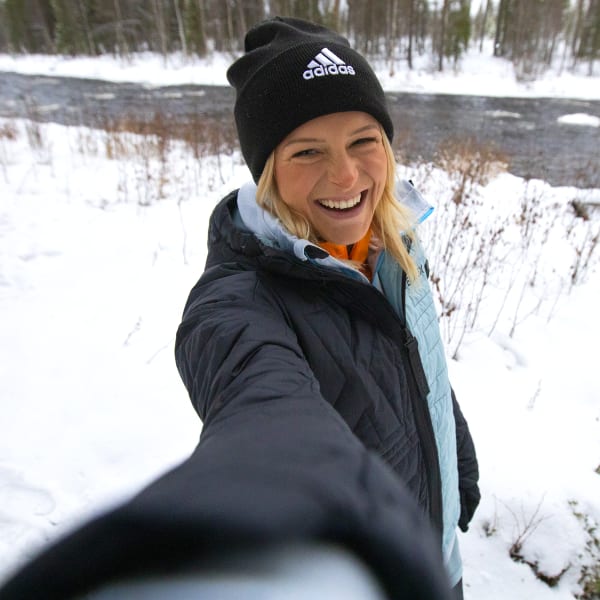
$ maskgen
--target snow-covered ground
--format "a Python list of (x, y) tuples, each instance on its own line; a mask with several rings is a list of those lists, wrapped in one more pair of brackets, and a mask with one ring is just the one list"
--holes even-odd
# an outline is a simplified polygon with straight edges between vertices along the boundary
[[(128, 135), (122, 149), (138, 143), (136, 153), (122, 152), (118, 160), (106, 156), (116, 148), (107, 134), (86, 129), (0, 120), (0, 489), (0, 580), (47, 542), (133, 492), (191, 453), (201, 429), (177, 374), (172, 354), (174, 336), (187, 293), (203, 269), (207, 219), (217, 199), (248, 178), (238, 156), (195, 162), (183, 146), (171, 144), (166, 164), (150, 157), (150, 147)], [(594, 267), (569, 293), (566, 283), (581, 236), (598, 234), (598, 212), (591, 222), (566, 218), (570, 200), (597, 202), (600, 191), (550, 187), (542, 182), (527, 183), (504, 172), (477, 191), (472, 216), (480, 223), (501, 218), (508, 224), (504, 241), (520, 244), (519, 198), (535, 197), (543, 223), (552, 223), (548, 237), (534, 236), (536, 246), (523, 255), (524, 275), (531, 275), (530, 264), (540, 265), (533, 286), (520, 286), (498, 266), (486, 289), (485, 308), (515, 302), (506, 292), (509, 282), (523, 298), (519, 326), (509, 335), (516, 308), (506, 309), (493, 328), (483, 306), (477, 327), (467, 333), (449, 370), (478, 447), (483, 499), (469, 533), (461, 535), (467, 600), (573, 600), (581, 591), (578, 581), (586, 564), (600, 566), (600, 381), (597, 375), (597, 341), (600, 337), (597, 300), (600, 295), (600, 271)], [(224, 83), (224, 57), (205, 65), (166, 65), (157, 57), (135, 57), (128, 66), (109, 59), (0, 58), (0, 70), (137, 80), (155, 85), (185, 81)], [(599, 79), (583, 79), (581, 87), (565, 75), (526, 87), (495, 72), (497, 63), (488, 58), (486, 67), (438, 76), (425, 70), (420, 77), (397, 74), (400, 88), (477, 93), (600, 97)], [(444, 219), (443, 173), (421, 182), (437, 205), (438, 223)], [(584, 113), (564, 117), (584, 127), (598, 127), (598, 121)], [(563, 574), (553, 588), (534, 575), (534, 570), (549, 578)], [(510, 559), (510, 547), (520, 542), (519, 554), (528, 564)], [(382, 74), (387, 89), (396, 87)], [(420, 171), (409, 173), (419, 182)]]

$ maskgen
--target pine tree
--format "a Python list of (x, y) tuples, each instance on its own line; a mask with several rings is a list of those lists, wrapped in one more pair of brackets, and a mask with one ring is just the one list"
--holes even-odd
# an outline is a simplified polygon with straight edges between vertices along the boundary
[(206, 11), (205, 0), (184, 0), (183, 15), (184, 26), (188, 51), (193, 52), (201, 56), (206, 55), (207, 51)]
[(470, 37), (470, 0), (444, 0), (443, 3), (440, 18), (438, 49), (438, 70), (442, 72), (444, 58), (449, 57), (456, 63), (464, 51), (467, 49)]
[(56, 50), (60, 53), (75, 55), (80, 54), (94, 54), (95, 50), (88, 23), (87, 16), (88, 7), (79, 0), (51, 0), (51, 5), (56, 24), (55, 27), (55, 40)]
[(468, 47), (471, 33), (470, 6), (470, 0), (459, 0), (451, 3), (448, 19), (447, 31), (445, 49), (445, 55), (453, 59), (455, 64)]
[(114, 14), (114, 27), (116, 47), (114, 46), (118, 54), (123, 55), (121, 54), (129, 55), (130, 49), (124, 31), (124, 19), (121, 4), (121, 0), (113, 0)]
[(26, 17), (27, 13), (26, 3), (21, 0), (6, 0), (4, 6), (6, 34), (9, 50), (13, 52), (21, 52), (29, 49), (28, 44), (26, 28), (27, 21)]
[(509, 27), (510, 17), (512, 10), (512, 0), (500, 0), (497, 14), (496, 23), (494, 45), (494, 56), (502, 57), (506, 55), (507, 34)]
[(589, 60), (589, 74), (592, 74), (594, 61), (600, 58), (600, 0), (589, 0), (587, 8), (581, 27), (581, 32), (579, 44), (577, 50), (577, 57)]

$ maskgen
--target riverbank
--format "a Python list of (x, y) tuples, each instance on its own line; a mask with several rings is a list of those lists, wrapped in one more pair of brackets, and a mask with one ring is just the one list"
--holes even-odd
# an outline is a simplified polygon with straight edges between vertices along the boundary
[[(443, 72), (438, 72), (428, 57), (417, 57), (413, 71), (408, 69), (405, 61), (372, 61), (386, 91), (394, 91), (439, 94), (461, 94), (485, 96), (530, 98), (535, 97), (576, 98), (591, 100), (600, 100), (600, 65), (595, 65), (595, 77), (588, 76), (588, 64), (579, 65), (576, 71), (568, 70), (569, 66), (559, 60), (535, 79), (524, 81), (518, 79), (513, 64), (506, 59), (493, 57), (491, 40), (487, 40), (482, 52), (471, 46), (454, 69), (450, 64)], [(225, 72), (235, 56), (225, 53), (215, 53), (204, 59), (190, 57), (177, 53), (165, 57), (151, 53), (138, 53), (125, 58), (108, 55), (97, 57), (72, 57), (56, 55), (14, 55), (0, 54), (0, 71), (37, 75), (86, 78), (118, 82), (133, 82), (153, 86), (193, 84), (216, 85), (228, 85)]]
[[(472, 152), (492, 150), (505, 162), (512, 174), (530, 179), (541, 179), (555, 186), (598, 187), (600, 156), (598, 150), (598, 128), (600, 124), (600, 101), (564, 98), (526, 98), (398, 92), (388, 92), (388, 105), (395, 129), (395, 147), (402, 160), (409, 163), (434, 162), (443, 148), (460, 140), (468, 142)], [(168, 138), (187, 139), (191, 130), (198, 142), (211, 144), (211, 130), (233, 151), (237, 148), (233, 119), (234, 91), (231, 86), (207, 85), (150, 86), (146, 84), (71, 77), (27, 75), (5, 71), (0, 89), (0, 117), (31, 119), (37, 121), (111, 129), (127, 126), (130, 130), (161, 135)]]

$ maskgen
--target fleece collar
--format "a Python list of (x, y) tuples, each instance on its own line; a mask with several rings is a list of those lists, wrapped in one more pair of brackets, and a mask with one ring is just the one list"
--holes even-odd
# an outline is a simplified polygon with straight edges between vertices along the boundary
[[(271, 247), (286, 251), (303, 261), (310, 261), (322, 266), (332, 268), (368, 280), (362, 274), (348, 267), (334, 255), (326, 251), (328, 245), (318, 246), (305, 239), (298, 238), (286, 230), (278, 219), (258, 205), (256, 198), (257, 185), (252, 181), (245, 184), (238, 190), (237, 205), (242, 226), (253, 233), (263, 243)], [(399, 181), (396, 187), (396, 197), (412, 211), (415, 226), (425, 220), (434, 209), (408, 181)], [(366, 243), (368, 249), (368, 238)]]
[(237, 203), (240, 218), (244, 227), (256, 235), (261, 242), (267, 245), (290, 253), (302, 261), (311, 261), (321, 266), (345, 272), (352, 271), (344, 263), (329, 254), (323, 249), (307, 240), (296, 237), (286, 230), (278, 219), (258, 205), (256, 201), (256, 193), (257, 187), (254, 182), (248, 182), (241, 187), (238, 192)]

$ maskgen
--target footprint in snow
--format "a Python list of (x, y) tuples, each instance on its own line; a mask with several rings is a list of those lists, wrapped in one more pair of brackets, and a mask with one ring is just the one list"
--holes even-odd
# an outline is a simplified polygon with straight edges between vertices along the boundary
[(10, 469), (0, 467), (0, 517), (4, 518), (9, 517), (16, 518), (20, 517), (25, 518), (33, 516), (44, 516), (50, 514), (56, 507), (56, 502), (49, 492), (41, 488), (32, 485), (28, 483), (16, 472)]

